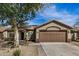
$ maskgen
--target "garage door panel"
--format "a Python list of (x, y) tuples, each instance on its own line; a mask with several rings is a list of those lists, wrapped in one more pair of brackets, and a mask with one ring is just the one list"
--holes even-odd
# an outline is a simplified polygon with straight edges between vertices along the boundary
[(44, 31), (40, 32), (39, 39), (40, 42), (65, 42), (66, 40), (66, 32), (62, 31), (64, 32), (58, 31), (50, 31), (52, 32), (48, 31), (44, 32), (46, 31), (42, 32)]

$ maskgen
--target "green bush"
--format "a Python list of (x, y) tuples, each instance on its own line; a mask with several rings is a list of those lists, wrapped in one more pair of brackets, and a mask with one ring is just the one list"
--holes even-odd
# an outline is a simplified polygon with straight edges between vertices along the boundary
[(14, 42), (12, 41), (8, 41), (7, 43), (8, 47), (12, 48), (16, 47), (14, 45)]
[(17, 49), (13, 52), (13, 56), (20, 56), (21, 54), (21, 50)]

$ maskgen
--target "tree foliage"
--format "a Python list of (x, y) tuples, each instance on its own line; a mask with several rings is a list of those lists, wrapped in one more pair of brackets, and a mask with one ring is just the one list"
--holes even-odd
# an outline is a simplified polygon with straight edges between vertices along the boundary
[[(28, 23), (25, 21), (33, 19), (35, 16), (36, 11), (38, 11), (42, 6), (43, 5), (39, 3), (39, 4), (34, 3), (36, 4), (30, 3), (31, 4), (27, 3), (8, 3), (10, 4), (5, 3), (4, 4), (0, 4), (0, 19), (1, 23), (2, 23), (6, 25), (7, 27), (7, 25), (11, 25), (15, 33), (14, 40), (15, 42), (14, 43), (17, 47), (19, 44), (19, 36), (18, 31), (19, 33), (18, 28), (18, 27), (22, 27), (22, 28), (26, 27), (26, 23)], [(6, 23), (4, 23), (4, 22), (5, 22)]]
[(12, 25), (14, 27), (15, 26), (22, 27), (20, 26), (25, 26), (27, 20), (30, 20), (34, 18), (35, 16), (35, 12), (39, 10), (42, 6), (42, 4), (38, 3), (39, 4), (35, 3), (36, 4), (30, 3), (9, 3), (11, 4), (3, 3), (5, 4), (0, 4), (0, 19), (1, 23), (3, 23), (7, 25)]

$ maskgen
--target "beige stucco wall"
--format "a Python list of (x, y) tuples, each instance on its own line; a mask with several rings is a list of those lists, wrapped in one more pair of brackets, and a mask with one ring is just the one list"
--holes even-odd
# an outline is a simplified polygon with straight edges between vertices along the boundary
[(51, 27), (47, 28), (47, 30), (61, 30), (58, 28), (54, 27)]
[(3, 33), (3, 37), (6, 38), (7, 38), (8, 34), (7, 31), (4, 31)]
[(54, 26), (61, 28), (62, 30), (67, 29), (69, 28), (66, 28), (57, 24), (53, 22), (49, 24), (48, 24), (37, 29), (38, 30), (40, 30), (45, 29), (49, 27)]
[(77, 40), (77, 33), (74, 33), (74, 38), (75, 36), (74, 40)]
[[(50, 23), (44, 26), (40, 27), (36, 30), (36, 41), (38, 41), (39, 37), (39, 30), (45, 30), (49, 27), (50, 27), (49, 30), (59, 30), (56, 28), (50, 28), (53, 26), (59, 27), (61, 30), (67, 30), (68, 34), (67, 32), (68, 35), (67, 38), (70, 39), (72, 35), (70, 32), (70, 29), (67, 28), (63, 26), (61, 26), (53, 22), (51, 23)], [(69, 39), (68, 41), (70, 41)]]

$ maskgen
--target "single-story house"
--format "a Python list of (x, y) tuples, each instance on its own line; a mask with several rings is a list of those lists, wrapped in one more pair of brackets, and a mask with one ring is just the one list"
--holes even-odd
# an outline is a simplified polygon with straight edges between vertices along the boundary
[[(74, 35), (71, 31), (73, 28), (70, 26), (56, 20), (51, 20), (53, 21), (50, 21), (46, 23), (39, 26), (33, 26), (29, 28), (25, 29), (21, 28), (19, 30), (19, 40), (25, 40), (25, 38), (29, 40), (31, 40), (37, 42), (68, 42), (72, 40), (72, 36)], [(6, 29), (8, 30), (5, 30), (1, 32), (0, 33), (3, 33), (3, 37), (6, 38), (10, 37), (14, 37), (14, 32), (10, 29)]]
[(36, 28), (36, 42), (67, 42), (71, 40), (72, 32), (71, 34), (71, 29), (73, 29), (73, 28), (61, 22), (54, 20), (52, 21), (50, 21), (44, 24), (37, 27)]

